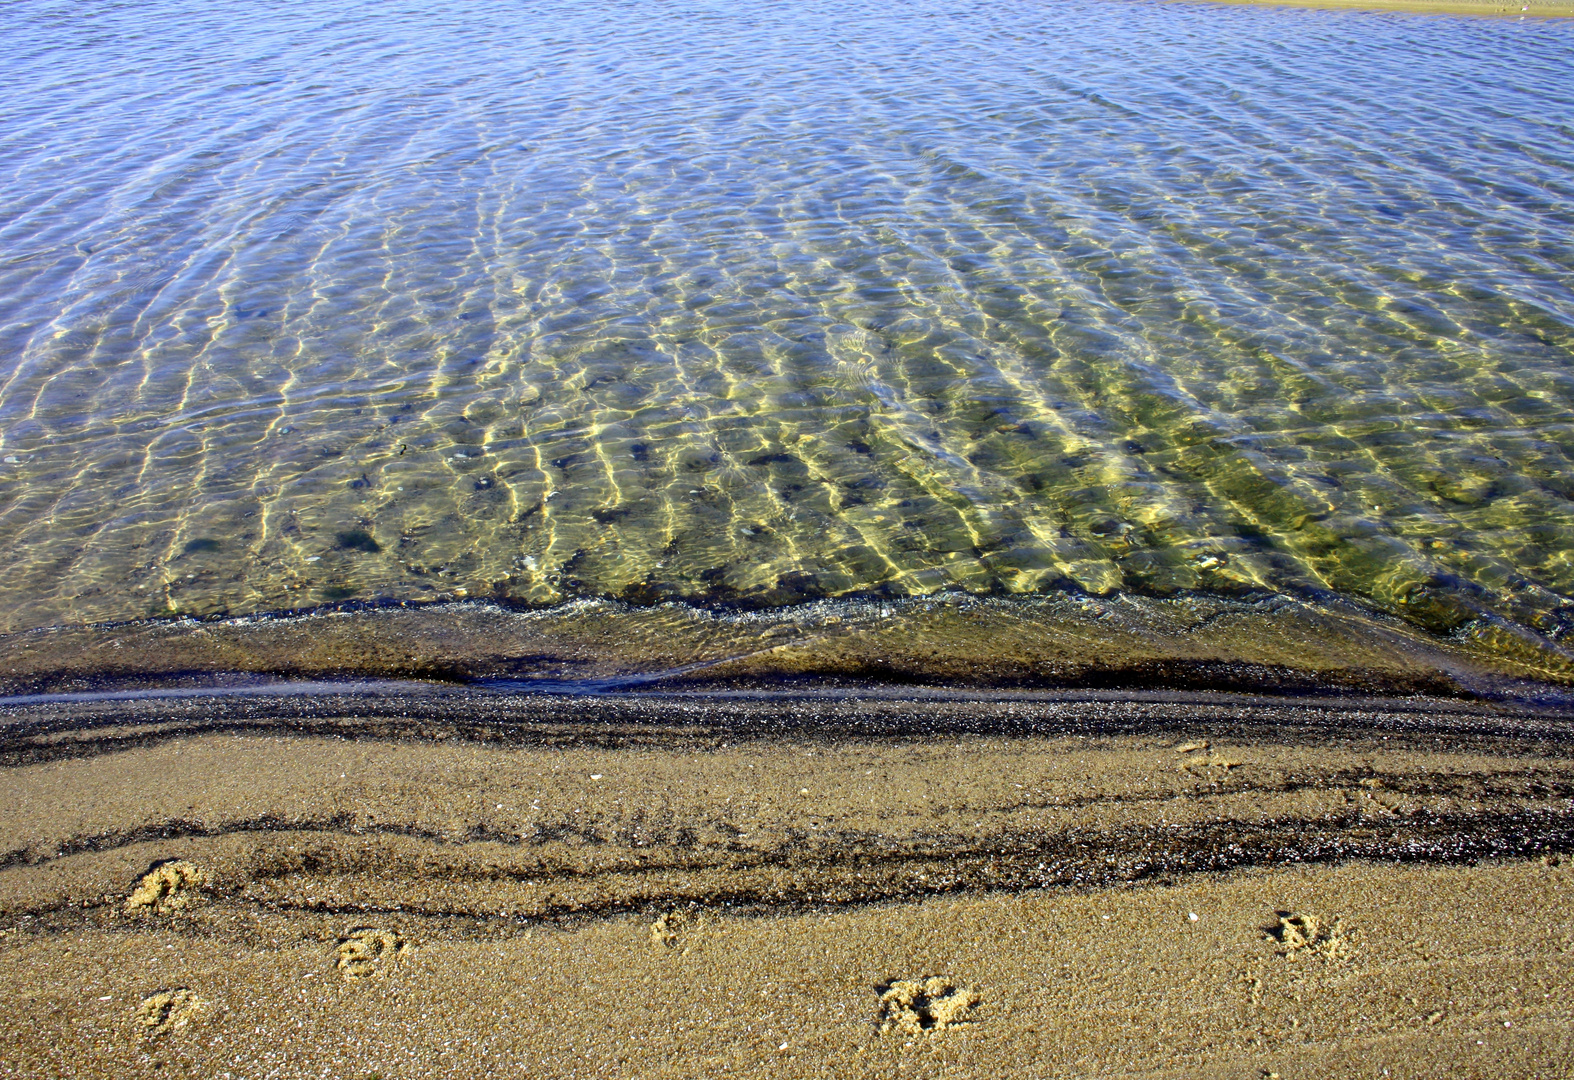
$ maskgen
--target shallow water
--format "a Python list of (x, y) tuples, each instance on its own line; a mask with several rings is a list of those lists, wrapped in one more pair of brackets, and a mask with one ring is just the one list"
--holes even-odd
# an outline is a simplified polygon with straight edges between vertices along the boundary
[(782, 605), (843, 595), (1333, 593), (1439, 633), (1480, 630), (1556, 645), (1574, 609), (1574, 23), (1104, 1), (1090, 4), (428, 5), (6, 4), (8, 54), (0, 88), (0, 630), (170, 614), (252, 613), (343, 600), (493, 597), (539, 605), (586, 597)]

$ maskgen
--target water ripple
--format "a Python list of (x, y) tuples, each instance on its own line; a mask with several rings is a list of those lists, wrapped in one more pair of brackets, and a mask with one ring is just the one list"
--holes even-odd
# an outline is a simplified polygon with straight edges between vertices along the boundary
[(1574, 619), (1574, 125), (1574, 24), (1145, 3), (669, 5), (184, 3), (73, 5), (12, 0), (0, 112), (0, 540), (8, 558), (3, 629), (154, 614), (263, 611), (333, 600), (484, 595), (542, 604), (582, 596), (783, 604), (844, 594), (1253, 591), (1344, 594), (1437, 631), (1504, 621), (1556, 640)]

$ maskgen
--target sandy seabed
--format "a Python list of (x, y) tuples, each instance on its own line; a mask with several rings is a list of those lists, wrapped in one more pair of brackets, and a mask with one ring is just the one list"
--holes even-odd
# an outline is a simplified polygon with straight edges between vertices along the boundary
[(755, 695), (579, 699), (455, 693), (426, 698), (214, 698), (46, 703), (6, 709), (0, 742), (0, 1074), (18, 1076), (378, 1077), (479, 1076), (1565, 1077), (1574, 1070), (1574, 760), (1563, 720), (1441, 701), (1343, 702), (1129, 698), (953, 700)]

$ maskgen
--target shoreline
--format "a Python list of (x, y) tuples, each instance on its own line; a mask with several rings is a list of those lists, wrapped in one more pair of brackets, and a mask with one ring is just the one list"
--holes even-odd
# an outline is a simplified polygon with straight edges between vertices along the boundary
[(1430, 628), (1337, 597), (1301, 598), (1267, 593), (1238, 597), (1199, 593), (1172, 596), (1049, 594), (1031, 599), (950, 594), (895, 600), (834, 600), (778, 608), (737, 609), (669, 603), (643, 607), (608, 600), (584, 600), (544, 609), (519, 609), (484, 600), (409, 606), (394, 602), (233, 617), (181, 618), (46, 628), (0, 635), (0, 697), (147, 690), (287, 680), (419, 680), (545, 693), (825, 688), (854, 693), (882, 686), (964, 691), (1092, 690), (1321, 695), (1430, 696), (1574, 708), (1574, 652), (1554, 637), (1488, 617)]
[(1511, 17), (1558, 18), (1574, 18), (1574, 3), (1539, 0), (1506, 3), (1499, 0), (1208, 0), (1212, 2), (1234, 6), (1260, 6), (1423, 14), (1468, 15), (1495, 18)]
[[(1574, 853), (1574, 735), (1565, 718), (1451, 701), (1300, 700), (1141, 695), (653, 694), (572, 698), (433, 687), (374, 693), (58, 701), (0, 708), (0, 990), (9, 1004), (0, 1032), (29, 1075), (399, 1075), (419, 1074), (617, 1076), (725, 1074), (987, 1076), (1009, 1061), (1021, 1075), (1351, 1075), (1373, 1054), (1405, 1076), (1471, 1059), (1485, 1076), (1534, 1076), (1549, 1061), (1574, 1063), (1574, 993), (1560, 974), (1574, 945), (1568, 857)], [(893, 983), (936, 978), (980, 997), (945, 1031), (889, 1026)]]

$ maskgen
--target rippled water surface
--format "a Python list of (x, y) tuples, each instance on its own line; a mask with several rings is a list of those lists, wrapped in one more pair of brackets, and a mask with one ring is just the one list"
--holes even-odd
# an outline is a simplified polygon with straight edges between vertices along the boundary
[(848, 594), (1334, 592), (1441, 632), (1494, 621), (1555, 641), (1574, 612), (1574, 23), (1135, 3), (539, 4), (57, 4), (3, 3), (7, 58), (0, 79), (0, 627), (299, 607), (332, 600), (496, 596), (540, 605), (578, 597), (783, 604)]

